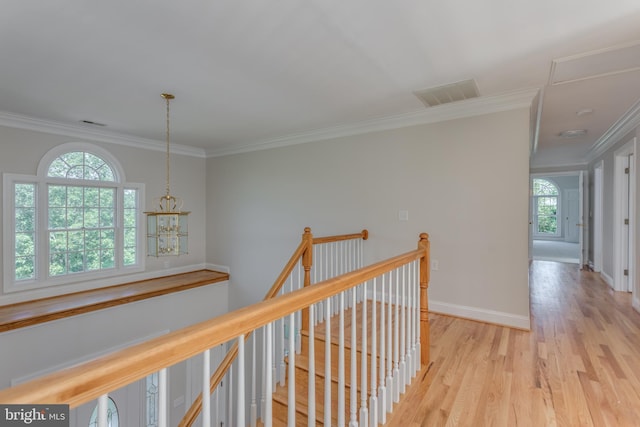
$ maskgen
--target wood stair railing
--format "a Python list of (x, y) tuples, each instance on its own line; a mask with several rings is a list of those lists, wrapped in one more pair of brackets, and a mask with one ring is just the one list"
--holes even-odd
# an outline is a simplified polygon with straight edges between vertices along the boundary
[[(157, 371), (166, 376), (167, 368), (207, 351), (221, 344), (233, 341), (239, 343), (237, 352), (240, 358), (244, 354), (244, 337), (265, 325), (267, 332), (275, 322), (349, 291), (370, 281), (374, 283), (377, 278), (412, 263), (419, 263), (418, 281), (419, 287), (411, 309), (419, 312), (419, 326), (413, 332), (418, 340), (418, 357), (412, 359), (426, 365), (429, 359), (429, 334), (427, 292), (429, 277), (429, 249), (428, 234), (422, 233), (417, 249), (332, 278), (328, 278), (313, 286), (308, 286), (182, 329), (79, 365), (0, 391), (0, 403), (8, 404), (15, 403), (49, 404), (66, 403), (72, 408), (96, 399), (105, 403), (110, 392), (144, 378)], [(238, 393), (238, 421), (234, 425), (245, 425), (242, 393)], [(399, 306), (400, 297), (397, 292), (393, 303), (389, 294), (388, 306), (391, 313), (391, 304)], [(246, 360), (240, 359), (238, 366), (244, 367)], [(106, 420), (106, 406), (98, 406), (103, 408)], [(310, 332), (314, 331), (314, 326), (310, 323)], [(398, 362), (396, 357), (395, 364), (396, 372)], [(327, 314), (331, 307), (327, 303)], [(166, 418), (160, 425), (166, 425)], [(292, 402), (290, 393), (288, 403)]]
[[(311, 276), (310, 272), (313, 264), (313, 246), (323, 244), (357, 239), (368, 240), (368, 230), (364, 230), (359, 233), (320, 237), (314, 238), (309, 227), (305, 227), (300, 244), (294, 252), (278, 277), (263, 299), (265, 301), (276, 297), (293, 271), (296, 265), (301, 261), (304, 269), (304, 287), (310, 286), (311, 282)], [(231, 367), (238, 354), (238, 345), (236, 341), (232, 346), (210, 379), (210, 393), (212, 393), (220, 383)], [(202, 409), (202, 392), (196, 398), (181, 421), (178, 427), (189, 427), (195, 422)], [(309, 321), (308, 310), (304, 309), (302, 312), (302, 324), (307, 326)], [(245, 341), (252, 337), (250, 332), (245, 337)]]
[[(340, 324), (336, 321), (339, 316), (334, 316), (331, 326), (330, 339), (328, 344), (325, 333), (325, 324), (319, 324), (314, 334), (313, 359), (309, 352), (310, 333), (306, 330), (302, 332), (301, 354), (295, 355), (295, 426), (323, 426), (327, 423), (325, 416), (324, 397), (326, 384), (325, 358), (327, 344), (330, 346), (329, 354), (332, 362), (329, 371), (330, 378), (331, 396), (341, 396), (342, 406), (339, 399), (332, 399), (329, 425), (357, 425), (363, 397), (367, 403), (372, 395), (371, 385), (363, 392), (360, 380), (356, 380), (357, 385), (351, 384), (352, 369), (367, 376), (368, 370), (362, 371), (362, 336), (356, 332), (355, 349), (351, 349), (352, 319), (359, 325), (362, 321), (363, 304), (357, 304), (355, 308), (357, 315), (352, 318), (352, 308), (347, 309)], [(371, 366), (373, 356), (376, 360), (376, 368), (381, 363), (385, 364), (381, 369), (381, 376), (386, 379), (387, 362), (380, 362), (380, 353), (373, 351), (376, 345), (370, 331), (384, 329), (394, 330), (399, 317), (394, 317), (396, 303), (376, 303), (377, 313), (389, 309), (391, 320), (385, 320), (371, 314), (372, 305), (368, 305), (366, 319), (368, 335), (366, 346), (366, 366)], [(420, 312), (422, 335), (422, 350), (420, 365), (425, 367), (428, 362), (428, 322), (424, 322), (427, 314), (425, 285), (429, 280), (427, 267), (429, 250), (428, 236), (423, 234), (418, 245), (426, 250), (427, 255), (422, 261), (420, 277), (422, 302)], [(289, 394), (290, 378), (286, 377), (286, 384), (277, 386), (273, 394), (273, 418), (269, 425), (278, 427), (291, 425), (289, 407), (291, 402)], [(365, 409), (367, 422), (370, 417), (375, 420), (370, 423), (385, 424), (387, 412), (391, 412), (394, 403), (380, 402), (380, 407)], [(339, 343), (341, 339), (344, 343), (343, 354), (344, 360), (349, 361), (353, 350), (357, 354), (355, 366), (344, 362), (344, 384), (340, 385), (337, 360), (340, 356)], [(315, 377), (314, 398), (314, 413), (313, 422), (309, 420), (309, 406), (311, 398), (309, 384), (311, 374)], [(355, 413), (351, 405), (351, 400), (354, 396), (356, 400)], [(372, 329), (372, 322), (375, 317), (376, 329)], [(391, 392), (388, 399), (395, 400)], [(266, 425), (259, 420), (257, 426)], [(356, 389), (355, 395), (351, 394), (352, 388)], [(412, 378), (419, 369), (410, 374)], [(372, 388), (377, 389), (378, 384), (374, 384)], [(344, 391), (341, 395), (340, 386)]]

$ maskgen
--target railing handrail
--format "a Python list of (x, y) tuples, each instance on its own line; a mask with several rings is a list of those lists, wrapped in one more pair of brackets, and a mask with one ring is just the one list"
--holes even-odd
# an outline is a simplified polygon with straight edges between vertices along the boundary
[[(281, 296), (260, 302), (184, 328), (82, 364), (0, 391), (0, 402), (5, 404), (16, 403), (44, 404), (67, 403), (73, 408), (134, 382), (162, 369), (179, 363), (218, 345), (222, 344), (276, 320), (358, 285), (407, 263), (428, 256), (428, 250), (423, 247), (321, 282), (313, 286), (303, 288)], [(424, 232), (420, 239), (429, 239)]]
[(348, 240), (359, 239), (368, 240), (368, 230), (364, 229), (359, 233), (340, 235), (320, 237), (313, 237), (313, 244), (321, 244), (334, 242)]

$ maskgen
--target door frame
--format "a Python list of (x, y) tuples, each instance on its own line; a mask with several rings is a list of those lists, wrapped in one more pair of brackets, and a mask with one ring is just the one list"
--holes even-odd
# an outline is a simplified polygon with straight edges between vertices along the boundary
[[(588, 175), (585, 170), (577, 170), (573, 171), (551, 172), (546, 173), (542, 172), (530, 173), (530, 204), (529, 214), (531, 218), (533, 208), (531, 202), (533, 191), (533, 178), (551, 178), (561, 176), (577, 176), (579, 179), (579, 196), (580, 222), (582, 230), (579, 234), (579, 255), (580, 269), (584, 268), (585, 262), (588, 258), (586, 255), (588, 253), (589, 237), (589, 230), (588, 223), (585, 219), (585, 212), (589, 212), (588, 206)], [(531, 249), (533, 242), (533, 225), (530, 219), (529, 245)]]
[(594, 167), (594, 192), (593, 215), (593, 268), (594, 272), (601, 272), (603, 267), (603, 191), (604, 161), (600, 160)]
[[(635, 193), (636, 189), (635, 174), (635, 158), (637, 139), (634, 137), (620, 148), (614, 152), (614, 216), (613, 221), (614, 231), (613, 262), (614, 268), (613, 275), (615, 291), (633, 292), (637, 268), (637, 262), (635, 257), (636, 237), (635, 239), (636, 218)], [(627, 231), (629, 240), (625, 239), (625, 230), (623, 218), (626, 216), (624, 212), (628, 198), (628, 206), (629, 226)], [(629, 184), (628, 189), (625, 183), (627, 179), (624, 169), (629, 155), (633, 156), (633, 161), (629, 164), (630, 170), (628, 179)], [(628, 264), (629, 273), (626, 281), (623, 272), (628, 260), (632, 260)]]

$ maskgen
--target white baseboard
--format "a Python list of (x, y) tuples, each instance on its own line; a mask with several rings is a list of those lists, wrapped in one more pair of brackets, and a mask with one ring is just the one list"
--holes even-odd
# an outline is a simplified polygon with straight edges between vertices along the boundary
[(529, 316), (523, 316), (510, 313), (496, 311), (479, 308), (447, 303), (438, 301), (429, 300), (429, 311), (431, 312), (454, 316), (472, 320), (501, 325), (526, 330), (530, 330), (531, 326)]
[(210, 263), (206, 263), (205, 266), (206, 269), (212, 270), (225, 273), (230, 274), (230, 268), (227, 266), (219, 265)]
[(613, 278), (603, 271), (601, 271), (600, 274), (601, 278), (613, 289), (614, 289), (614, 282)]

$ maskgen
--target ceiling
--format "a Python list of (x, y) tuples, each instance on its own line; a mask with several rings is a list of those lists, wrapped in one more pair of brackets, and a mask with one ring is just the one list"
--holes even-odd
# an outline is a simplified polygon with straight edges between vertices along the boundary
[[(481, 98), (527, 89), (542, 89), (542, 110), (534, 165), (584, 164), (597, 141), (640, 97), (640, 63), (634, 63), (635, 42), (640, 41), (640, 3), (636, 0), (485, 0), (481, 1), (385, 0), (242, 0), (138, 0), (32, 2), (21, 0), (4, 0), (0, 22), (0, 113), (17, 121), (33, 120), (156, 141), (164, 141), (164, 91), (177, 96), (171, 104), (171, 143), (192, 147), (208, 155), (246, 150), (274, 141), (370, 122), (430, 109), (413, 92), (473, 78)], [(557, 136), (566, 129), (587, 129), (586, 136), (569, 139)], [(594, 111), (579, 116), (575, 113), (586, 108)], [(83, 120), (106, 125), (86, 125)]]

